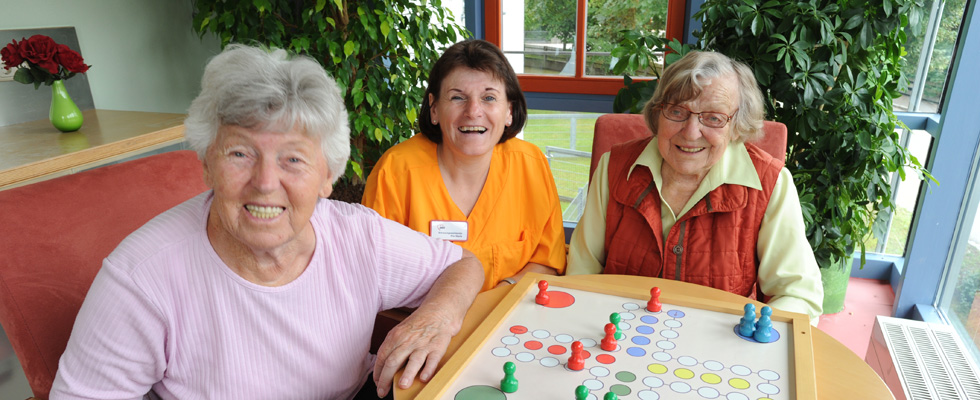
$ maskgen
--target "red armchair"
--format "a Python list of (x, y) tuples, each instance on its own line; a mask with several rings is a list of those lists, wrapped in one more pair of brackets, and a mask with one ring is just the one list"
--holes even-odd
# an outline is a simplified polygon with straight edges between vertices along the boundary
[(21, 363), (34, 395), (39, 398), (47, 398), (58, 366), (58, 361), (66, 346), (78, 310), (103, 260), (123, 238), (156, 215), (206, 190), (201, 163), (194, 152), (182, 150), (147, 157), (91, 170), (0, 192), (0, 273), (0, 321)]
[[(596, 119), (589, 176), (590, 181), (599, 159), (604, 153), (609, 151), (614, 144), (652, 135), (641, 114), (605, 114)], [(763, 129), (765, 133), (763, 138), (753, 143), (781, 161), (785, 161), (787, 141), (787, 128), (783, 123), (771, 121), (765, 121)]]

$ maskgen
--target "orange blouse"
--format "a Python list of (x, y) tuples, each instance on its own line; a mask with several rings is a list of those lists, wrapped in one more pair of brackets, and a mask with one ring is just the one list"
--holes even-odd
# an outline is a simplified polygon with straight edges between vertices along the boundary
[(555, 269), (558, 274), (564, 273), (566, 258), (564, 235), (560, 205), (555, 184), (546, 157), (536, 146), (516, 138), (495, 146), (486, 183), (473, 209), (468, 217), (463, 214), (453, 201), (442, 179), (437, 158), (437, 145), (420, 133), (389, 149), (380, 159), (369, 176), (362, 201), (364, 205), (374, 209), (381, 215), (423, 233), (430, 234), (430, 222), (434, 220), (467, 221), (468, 240), (455, 243), (474, 253), (483, 264), (485, 275), (483, 290), (493, 288), (503, 279), (515, 275), (530, 262), (541, 264)]

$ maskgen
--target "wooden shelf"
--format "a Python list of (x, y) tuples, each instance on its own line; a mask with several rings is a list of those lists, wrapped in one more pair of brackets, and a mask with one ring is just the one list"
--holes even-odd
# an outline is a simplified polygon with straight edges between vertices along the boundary
[(88, 110), (83, 112), (84, 124), (78, 132), (62, 133), (55, 129), (47, 119), (0, 127), (0, 190), (73, 173), (163, 147), (179, 143), (184, 140), (183, 114), (101, 110)]

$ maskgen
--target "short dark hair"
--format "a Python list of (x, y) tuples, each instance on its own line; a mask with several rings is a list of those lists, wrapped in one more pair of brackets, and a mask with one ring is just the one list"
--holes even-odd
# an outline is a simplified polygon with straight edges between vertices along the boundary
[(512, 124), (505, 128), (499, 144), (516, 136), (523, 128), (527, 120), (527, 104), (515, 72), (502, 52), (496, 45), (484, 40), (470, 39), (455, 44), (448, 48), (435, 64), (430, 72), (428, 83), (419, 115), (419, 124), (421, 132), (431, 141), (438, 144), (442, 142), (442, 133), (439, 126), (435, 125), (431, 119), (431, 104), (429, 104), (429, 94), (433, 95), (434, 99), (439, 100), (442, 82), (455, 69), (462, 67), (485, 72), (504, 83), (507, 99), (512, 105)]

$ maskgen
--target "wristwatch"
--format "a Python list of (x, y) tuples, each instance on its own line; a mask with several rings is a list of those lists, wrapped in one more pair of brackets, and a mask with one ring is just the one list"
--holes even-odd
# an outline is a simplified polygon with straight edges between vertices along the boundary
[(503, 282), (506, 282), (512, 285), (516, 284), (517, 283), (513, 278), (510, 277), (502, 279)]

